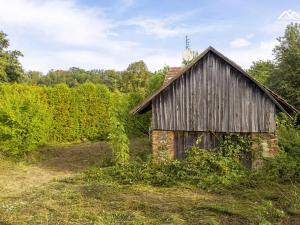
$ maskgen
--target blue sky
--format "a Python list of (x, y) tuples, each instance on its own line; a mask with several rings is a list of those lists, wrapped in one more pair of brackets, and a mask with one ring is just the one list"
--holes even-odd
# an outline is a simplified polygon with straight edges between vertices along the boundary
[(21, 60), (26, 70), (39, 70), (45, 73), (50, 69), (67, 69), (73, 66), (89, 69), (114, 69), (121, 70), (125, 69), (129, 63), (138, 60), (144, 60), (151, 71), (159, 69), (164, 65), (177, 66), (181, 64), (182, 53), (185, 47), (185, 35), (188, 35), (191, 41), (191, 48), (200, 52), (210, 45), (214, 47), (243, 67), (248, 68), (254, 60), (265, 59), (272, 59), (272, 49), (276, 44), (276, 37), (281, 36), (286, 25), (291, 22), (300, 22), (300, 5), (299, 0), (275, 1), (253, 1), (225, 0), (212, 1), (174, 0), (113, 0), (109, 1), (83, 0), (0, 0), (0, 29), (9, 35), (12, 49), (19, 49), (25, 55)]

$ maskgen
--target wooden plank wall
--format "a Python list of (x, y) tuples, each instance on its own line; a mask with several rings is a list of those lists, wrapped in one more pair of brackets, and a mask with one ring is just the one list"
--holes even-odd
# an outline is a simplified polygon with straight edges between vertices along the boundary
[(187, 131), (202, 131), (225, 132), (275, 132), (275, 114), (276, 106), (263, 91), (247, 78), (234, 68), (212, 52), (205, 57), (153, 99), (152, 104), (152, 121), (153, 129), (162, 130)]
[[(177, 159), (181, 159), (185, 158), (186, 154), (186, 151), (189, 147), (197, 145), (199, 147), (203, 149), (213, 149), (217, 147), (224, 139), (226, 135), (226, 133), (222, 133), (202, 132), (197, 132), (179, 131), (175, 131), (174, 134), (174, 158)], [(243, 165), (250, 169), (251, 167), (251, 153), (247, 151), (241, 151), (241, 161)], [(249, 133), (243, 133), (242, 136), (247, 137), (248, 137)], [(196, 143), (199, 138), (201, 140), (200, 141), (198, 145)]]
[(221, 140), (223, 140), (225, 133), (219, 133), (215, 134), (210, 132), (195, 132), (181, 131), (177, 131), (175, 132), (174, 133), (174, 142), (175, 158), (178, 159), (183, 159), (185, 156), (185, 150), (190, 147), (196, 145), (197, 140), (200, 139), (200, 141), (198, 145), (197, 146), (203, 149), (212, 149), (216, 147), (217, 147)]

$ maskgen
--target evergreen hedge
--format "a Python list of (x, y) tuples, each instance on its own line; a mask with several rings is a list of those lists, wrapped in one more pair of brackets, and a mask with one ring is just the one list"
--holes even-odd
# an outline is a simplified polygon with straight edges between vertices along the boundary
[(89, 140), (108, 140), (109, 134), (115, 129), (114, 122), (118, 121), (122, 126), (126, 126), (126, 132), (131, 133), (136, 127), (128, 124), (135, 120), (128, 113), (131, 107), (128, 103), (130, 96), (117, 91), (111, 92), (105, 85), (89, 83), (89, 82), (77, 86), (73, 88), (69, 88), (66, 84), (59, 84), (52, 87), (47, 87), (35, 86), (24, 84), (0, 84), (0, 152), (15, 155), (21, 155), (36, 148), (41, 145), (49, 143), (61, 143), (82, 141)]

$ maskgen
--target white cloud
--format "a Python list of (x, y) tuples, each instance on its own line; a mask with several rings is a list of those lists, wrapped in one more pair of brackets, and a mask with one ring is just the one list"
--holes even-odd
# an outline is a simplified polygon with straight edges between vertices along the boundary
[(272, 50), (278, 42), (274, 39), (272, 39), (268, 41), (262, 41), (257, 44), (253, 44), (252, 43), (251, 48), (235, 49), (228, 49), (224, 50), (224, 54), (241, 66), (244, 68), (249, 68), (251, 65), (253, 61), (262, 60), (272, 60), (273, 58)]
[(35, 0), (0, 0), (0, 6), (5, 5), (5, 7), (0, 7), (0, 29), (8, 33), (11, 40), (16, 40), (11, 47), (21, 50), (25, 57), (21, 59), (24, 65), (25, 69), (32, 69), (41, 70), (45, 72), (51, 68), (67, 68), (71, 66), (81, 66), (88, 67), (92, 66), (95, 68), (113, 66), (117, 66), (118, 62), (112, 63), (115, 61), (120, 61), (120, 58), (127, 56), (129, 52), (139, 49), (139, 43), (128, 41), (119, 38), (114, 29), (117, 26), (115, 22), (108, 19), (102, 9), (96, 8), (84, 8), (72, 0), (54, 1), (47, 0), (43, 1)]
[[(111, 20), (104, 10), (100, 8), (86, 8), (79, 5), (75, 0), (12, 0), (8, 1), (4, 0), (0, 0), (0, 5), (6, 7), (0, 7), (0, 29), (8, 33), (13, 48), (20, 49), (24, 56), (21, 60), (26, 70), (39, 70), (45, 73), (50, 69), (66, 69), (72, 66), (78, 66), (86, 69), (99, 68), (109, 69), (110, 68), (122, 70), (126, 68), (128, 64), (135, 60), (143, 59), (151, 70), (155, 70), (160, 68), (166, 63), (172, 65), (177, 65), (180, 61), (181, 57), (168, 50), (147, 49), (143, 47), (138, 43), (126, 40), (118, 34), (119, 22)], [(121, 0), (128, 6), (134, 4), (136, 0)], [(170, 32), (168, 30), (160, 32)]]
[[(72, 0), (0, 0), (0, 29), (8, 33), (13, 48), (21, 50), (25, 57), (21, 59), (25, 69), (38, 70), (46, 72), (51, 68), (55, 69), (59, 68), (66, 69), (72, 66), (76, 66), (88, 69), (96, 68), (124, 70), (128, 64), (136, 60), (144, 60), (152, 71), (158, 69), (165, 64), (175, 66), (181, 64), (181, 53), (178, 46), (168, 49), (155, 49), (126, 39), (119, 33), (121, 28), (130, 28), (134, 26), (138, 29), (131, 32), (141, 32), (155, 38), (171, 38), (188, 34), (220, 31), (227, 28), (225, 24), (220, 24), (188, 26), (182, 23), (192, 12), (164, 18), (135, 18), (122, 22), (113, 20), (105, 10), (100, 8), (84, 7), (78, 4), (78, 1)], [(243, 66), (249, 66), (252, 60), (268, 58), (272, 56), (271, 48), (275, 42), (262, 42), (257, 45), (251, 43), (251, 50), (249, 40), (252, 34), (245, 39), (240, 38), (233, 41), (233, 48), (223, 52)], [(137, 0), (119, 0), (129, 5), (135, 4)]]
[(230, 42), (230, 46), (233, 48), (240, 48), (248, 46), (251, 44), (247, 39), (243, 38), (238, 38), (234, 39), (234, 40)]
[(45, 0), (47, 1), (29, 0), (9, 0), (11, 1), (0, 0), (0, 4), (6, 7), (0, 7), (0, 22), (2, 26), (14, 26), (15, 29), (22, 28), (26, 28), (26, 32), (34, 32), (46, 39), (66, 44), (85, 45), (95, 44), (100, 39), (106, 39), (113, 35), (112, 29), (114, 25), (113, 23), (105, 18), (101, 9), (87, 8), (81, 8), (72, 1), (53, 1)]
[(175, 37), (184, 35), (188, 34), (190, 35), (196, 33), (200, 33), (214, 31), (218, 29), (220, 30), (221, 26), (212, 25), (190, 26), (179, 23), (184, 19), (196, 13), (198, 11), (190, 11), (192, 12), (179, 14), (175, 16), (171, 16), (164, 18), (137, 18), (131, 19), (122, 24), (136, 26), (141, 29), (140, 31), (148, 35), (152, 35), (155, 38), (163, 39)]

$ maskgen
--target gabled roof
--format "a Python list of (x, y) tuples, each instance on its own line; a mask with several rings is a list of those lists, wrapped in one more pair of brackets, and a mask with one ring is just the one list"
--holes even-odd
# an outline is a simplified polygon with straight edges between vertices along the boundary
[(291, 105), (284, 99), (257, 81), (247, 73), (239, 66), (221, 53), (212, 47), (210, 46), (205, 50), (197, 57), (187, 66), (180, 71), (176, 76), (168, 82), (163, 84), (164, 85), (150, 96), (144, 100), (141, 104), (134, 108), (131, 112), (132, 114), (143, 113), (147, 111), (152, 108), (151, 107), (152, 99), (158, 95), (166, 88), (172, 83), (180, 77), (199, 61), (207, 54), (210, 52), (212, 52), (221, 58), (233, 67), (250, 80), (260, 88), (274, 103), (278, 108), (281, 111), (286, 113), (289, 115), (299, 111), (296, 108)]

